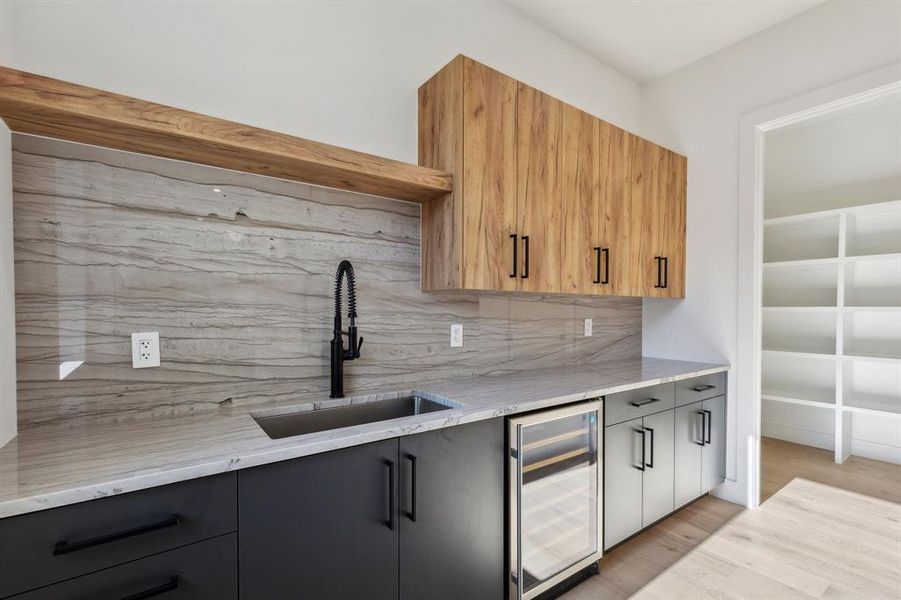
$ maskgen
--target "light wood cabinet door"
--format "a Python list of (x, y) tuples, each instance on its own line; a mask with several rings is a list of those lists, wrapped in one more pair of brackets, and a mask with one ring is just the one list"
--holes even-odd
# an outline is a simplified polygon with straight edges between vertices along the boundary
[(597, 247), (599, 248), (601, 277), (595, 292), (605, 295), (642, 296), (642, 278), (637, 268), (640, 263), (642, 231), (640, 226), (644, 217), (643, 206), (632, 202), (632, 152), (639, 138), (623, 130), (599, 119), (599, 175), (600, 179)]
[(463, 89), (463, 174), (462, 179), (463, 259), (463, 287), (467, 289), (498, 290), (512, 291), (517, 289), (517, 279), (514, 275), (514, 241), (511, 237), (516, 231), (516, 179), (515, 114), (517, 82), (505, 75), (469, 59), (465, 59)]
[(516, 128), (517, 132), (517, 228), (520, 237), (519, 276), (519, 290), (534, 292), (563, 292), (561, 272), (564, 258), (562, 240), (562, 175), (564, 158), (563, 149), (562, 102), (533, 88), (520, 83), (518, 87)]
[(594, 294), (601, 282), (603, 263), (601, 249), (597, 244), (599, 219), (599, 120), (590, 115), (564, 103), (561, 114), (562, 127), (561, 204), (562, 216), (561, 220), (562, 266), (561, 276), (562, 292), (578, 294)]
[(685, 159), (671, 151), (651, 142), (636, 137), (632, 153), (631, 179), (632, 183), (632, 210), (631, 221), (632, 235), (638, 233), (639, 239), (633, 242), (633, 248), (637, 246), (637, 263), (634, 263), (633, 284), (641, 296), (658, 297), (684, 297), (685, 176)]
[(685, 298), (685, 266), (687, 159), (677, 153), (664, 149), (664, 155), (662, 173), (665, 179), (664, 187), (665, 193), (661, 201), (663, 209), (658, 209), (662, 217), (658, 230), (657, 246), (659, 255), (666, 258), (665, 266), (667, 270), (665, 277), (665, 287), (657, 289), (658, 296), (672, 298)]
[(424, 204), (422, 208), (422, 291), (463, 289), (516, 291), (518, 277), (511, 277), (513, 254), (511, 235), (515, 232), (516, 186), (515, 106), (517, 85), (516, 81), (461, 54), (419, 88), (419, 164), (452, 172), (454, 176), (454, 190), (447, 195)]

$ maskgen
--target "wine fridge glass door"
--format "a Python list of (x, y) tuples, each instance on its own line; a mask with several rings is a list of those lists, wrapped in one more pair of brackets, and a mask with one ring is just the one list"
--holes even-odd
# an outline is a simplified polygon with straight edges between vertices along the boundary
[(511, 439), (516, 459), (516, 519), (517, 531), (515, 578), (519, 598), (528, 598), (538, 594), (600, 557), (600, 491), (601, 487), (600, 448), (601, 414), (599, 401), (545, 412), (511, 421)]

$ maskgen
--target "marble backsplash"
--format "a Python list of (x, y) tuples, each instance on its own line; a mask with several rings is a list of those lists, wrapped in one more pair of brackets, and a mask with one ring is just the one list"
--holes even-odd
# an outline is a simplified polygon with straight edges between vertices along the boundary
[[(427, 385), (428, 380), (511, 372), (641, 355), (641, 299), (419, 292), (419, 205), (217, 169), (26, 136), (14, 136), (13, 149), (18, 401), (20, 428), (51, 422), (111, 421), (254, 406), (273, 401), (305, 401), (327, 397), (334, 272), (340, 259), (351, 259), (357, 275), (359, 328), (365, 339), (362, 358), (346, 365), (346, 394)], [(132, 370), (130, 333), (159, 330), (162, 367)], [(464, 348), (449, 348), (450, 324), (464, 324)], [(594, 337), (582, 337), (582, 318), (593, 317)]]

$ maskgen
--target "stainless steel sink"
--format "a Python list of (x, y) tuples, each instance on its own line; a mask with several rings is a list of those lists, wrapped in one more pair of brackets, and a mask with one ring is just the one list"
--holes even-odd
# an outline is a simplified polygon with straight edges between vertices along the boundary
[(375, 400), (332, 407), (280, 414), (256, 414), (252, 415), (257, 423), (271, 439), (277, 439), (311, 433), (384, 421), (445, 410), (461, 406), (444, 399), (428, 398), (423, 395), (412, 394), (387, 399)]

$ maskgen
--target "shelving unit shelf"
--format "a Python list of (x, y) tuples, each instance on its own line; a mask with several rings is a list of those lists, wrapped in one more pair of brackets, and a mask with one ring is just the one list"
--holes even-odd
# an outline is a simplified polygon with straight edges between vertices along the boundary
[(835, 418), (834, 436), (835, 460), (841, 464), (851, 453), (851, 431), (853, 414), (863, 414), (901, 420), (901, 200), (789, 216), (764, 220), (762, 343), (762, 400), (802, 407), (793, 410), (832, 410)]

